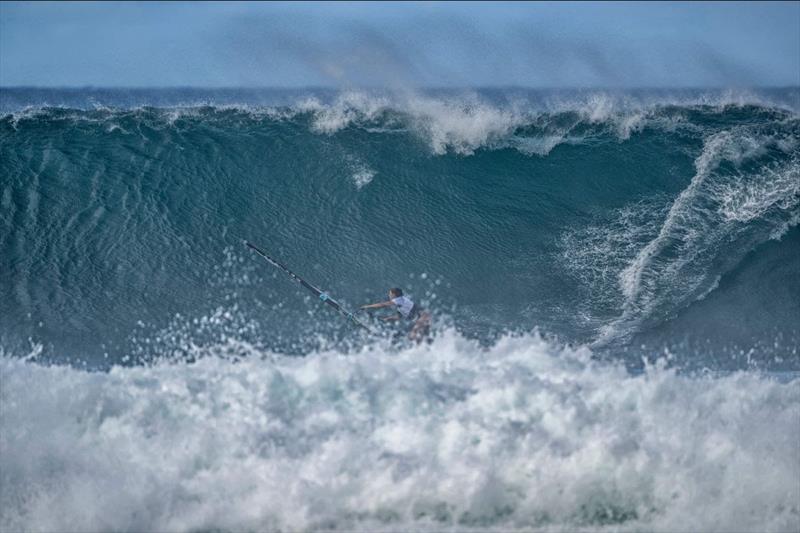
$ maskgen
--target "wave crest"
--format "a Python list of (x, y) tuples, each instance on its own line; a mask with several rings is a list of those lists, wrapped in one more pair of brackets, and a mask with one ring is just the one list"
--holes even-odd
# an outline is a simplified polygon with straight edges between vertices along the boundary
[(153, 127), (178, 127), (178, 122), (192, 120), (227, 121), (231, 124), (241, 124), (242, 120), (295, 121), (307, 116), (310, 133), (332, 135), (353, 127), (375, 132), (410, 132), (424, 141), (434, 155), (471, 155), (480, 149), (515, 149), (527, 155), (545, 156), (558, 145), (565, 143), (582, 143), (585, 139), (605, 135), (623, 141), (647, 128), (672, 130), (683, 127), (696, 128), (686, 115), (720, 114), (736, 108), (751, 107), (759, 113), (773, 114), (777, 117), (796, 115), (797, 110), (779, 100), (774, 101), (755, 93), (726, 91), (692, 94), (632, 93), (593, 91), (570, 91), (564, 93), (483, 93), (472, 91), (452, 93), (343, 91), (332, 96), (304, 95), (287, 104), (274, 105), (228, 102), (215, 102), (213, 98), (161, 107), (143, 104), (122, 109), (90, 99), (85, 109), (66, 106), (29, 105), (6, 114), (2, 119), (16, 129), (20, 123), (45, 119), (111, 123), (107, 130), (128, 133), (134, 130), (119, 124), (120, 118), (141, 121)]

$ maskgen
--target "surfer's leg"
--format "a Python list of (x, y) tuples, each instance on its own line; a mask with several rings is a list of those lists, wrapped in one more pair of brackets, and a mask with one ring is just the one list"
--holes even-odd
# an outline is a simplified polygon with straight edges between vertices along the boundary
[(418, 343), (430, 337), (430, 314), (426, 312), (421, 312), (409, 333), (409, 339), (418, 342)]

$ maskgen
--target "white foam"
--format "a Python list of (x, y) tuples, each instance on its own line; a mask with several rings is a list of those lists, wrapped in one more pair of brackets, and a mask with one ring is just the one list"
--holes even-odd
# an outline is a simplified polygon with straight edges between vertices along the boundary
[(622, 368), (593, 362), (587, 349), (558, 348), (535, 336), (505, 337), (487, 351), (449, 331), (432, 344), (394, 353), (375, 346), (348, 355), (325, 351), (300, 358), (255, 353), (238, 363), (210, 356), (192, 364), (165, 363), (150, 367), (116, 367), (107, 373), (93, 373), (66, 367), (51, 367), (0, 356), (0, 482), (0, 531), (213, 530), (389, 530), (780, 531), (800, 529), (799, 380), (781, 383), (748, 372), (713, 378), (691, 378), (656, 366), (635, 377)]
[(761, 217), (764, 213), (771, 209), (776, 208), (787, 211), (800, 204), (800, 161), (795, 160), (773, 168), (764, 168), (755, 179), (739, 183), (728, 183), (720, 187), (720, 211), (727, 220), (745, 222)]
[(605, 307), (617, 307), (623, 304), (624, 294), (618, 281), (620, 275), (638, 255), (643, 246), (658, 235), (664, 218), (671, 204), (662, 195), (646, 201), (628, 205), (604, 215), (594, 224), (565, 232), (560, 239), (561, 256), (563, 263), (578, 279), (587, 290), (585, 304), (589, 310)]
[[(663, 115), (658, 112), (668, 106), (696, 107), (701, 106), (723, 112), (731, 106), (760, 105), (767, 107), (773, 104), (752, 93), (733, 91), (702, 93), (691, 96), (662, 94), (635, 96), (627, 93), (597, 91), (572, 94), (554, 94), (543, 100), (513, 99), (501, 103), (489, 101), (473, 92), (435, 96), (409, 91), (396, 94), (374, 94), (363, 91), (344, 91), (328, 104), (313, 97), (300, 100), (293, 107), (294, 111), (313, 114), (312, 131), (323, 134), (332, 134), (354, 125), (365, 127), (376, 121), (401, 121), (397, 126), (402, 130), (408, 129), (425, 140), (434, 154), (441, 155), (449, 152), (461, 155), (472, 155), (477, 149), (514, 148), (525, 154), (543, 156), (566, 140), (576, 126), (583, 124), (605, 127), (607, 132), (624, 141), (649, 126), (673, 130), (679, 127), (692, 127), (679, 116)], [(545, 128), (541, 136), (530, 137), (514, 135), (518, 127), (537, 126)], [(553, 118), (570, 113), (576, 114), (576, 120), (558, 127), (550, 123)], [(379, 127), (376, 131), (386, 131), (387, 127)]]
[(374, 120), (389, 108), (389, 101), (382, 97), (375, 97), (363, 92), (345, 92), (337, 97), (334, 103), (330, 105), (324, 105), (315, 99), (307, 99), (301, 103), (299, 109), (305, 112), (314, 112), (313, 129), (319, 133), (331, 134), (341, 130), (355, 122), (368, 122)]
[[(713, 281), (712, 272), (705, 266), (715, 259), (720, 244), (734, 242), (738, 237), (752, 246), (775, 236), (778, 228), (783, 228), (799, 204), (800, 165), (796, 156), (774, 164), (759, 164), (755, 170), (744, 168), (745, 163), (766, 156), (770, 150), (778, 149), (791, 154), (796, 141), (779, 134), (760, 134), (746, 127), (737, 127), (712, 134), (705, 141), (703, 149), (695, 161), (696, 172), (690, 183), (673, 202), (657, 235), (645, 245), (619, 274), (619, 284), (625, 299), (622, 315), (617, 322), (607, 326), (597, 342), (604, 343), (617, 336), (627, 335), (658, 308), (674, 310), (707, 293)], [(746, 222), (761, 217), (770, 227), (759, 236)], [(722, 163), (732, 165), (733, 169), (719, 170)], [(740, 259), (750, 249), (737, 250)], [(735, 254), (728, 254), (727, 261), (738, 260)]]
[(439, 99), (408, 92), (391, 100), (385, 96), (376, 96), (363, 92), (351, 91), (340, 94), (331, 104), (324, 104), (317, 99), (305, 99), (294, 106), (301, 111), (313, 113), (312, 129), (318, 133), (332, 134), (354, 124), (362, 125), (374, 121), (390, 111), (403, 114), (411, 124), (413, 131), (425, 138), (433, 153), (441, 155), (449, 151), (464, 155), (472, 154), (474, 150), (510, 133), (523, 118), (510, 111), (484, 103), (474, 96), (460, 99)]
[(778, 137), (762, 138), (756, 139), (750, 138), (746, 149), (737, 151), (727, 156), (739, 166), (744, 160), (766, 153), (768, 148), (774, 148), (791, 156), (788, 160), (779, 164), (766, 165), (761, 168), (758, 174), (741, 176), (737, 179), (718, 185), (716, 193), (720, 199), (719, 211), (728, 220), (746, 222), (760, 217), (771, 208), (777, 208), (784, 211), (789, 211), (800, 204), (800, 160), (797, 150), (799, 140), (794, 137), (783, 138)]
[[(394, 113), (398, 114), (411, 130), (425, 140), (434, 154), (441, 155), (451, 152), (461, 155), (470, 155), (480, 148), (514, 148), (525, 154), (545, 156), (556, 146), (566, 141), (573, 128), (581, 123), (596, 124), (610, 123), (612, 132), (621, 140), (627, 139), (635, 132), (640, 131), (651, 117), (650, 111), (634, 103), (602, 93), (592, 93), (579, 99), (555, 100), (542, 105), (535, 102), (514, 101), (508, 104), (491, 103), (473, 93), (465, 93), (455, 97), (435, 97), (409, 91), (392, 97), (352, 91), (340, 94), (331, 104), (325, 104), (315, 98), (308, 98), (298, 101), (294, 107), (297, 111), (313, 114), (312, 129), (317, 133), (332, 134), (352, 125), (362, 126)], [(556, 127), (548, 123), (553, 114), (578, 112), (578, 119), (564, 126)], [(537, 124), (546, 130), (541, 136), (523, 137), (513, 135), (517, 128)]]
[(527, 155), (536, 155), (543, 156), (547, 155), (557, 146), (563, 143), (567, 140), (563, 134), (553, 134), (539, 137), (530, 137), (514, 136), (509, 140), (508, 145), (515, 148), (520, 152)]
[(375, 170), (363, 161), (355, 156), (347, 156), (346, 159), (349, 170), (351, 174), (351, 179), (355, 186), (359, 190), (371, 183), (376, 174)]
[(361, 189), (372, 181), (375, 175), (374, 171), (368, 167), (363, 166), (355, 169), (353, 174), (352, 179), (357, 189)]
[(505, 138), (527, 119), (524, 115), (509, 109), (504, 109), (482, 102), (476, 98), (452, 101), (416, 96), (406, 101), (406, 108), (412, 117), (415, 127), (427, 138), (433, 153), (441, 155), (449, 150), (462, 155), (469, 155), (479, 148)]
[[(350, 90), (337, 93), (330, 102), (313, 95), (298, 97), (294, 104), (266, 106), (243, 103), (216, 104), (211, 100), (199, 99), (156, 109), (158, 118), (168, 127), (174, 127), (178, 119), (196, 117), (200, 112), (235, 110), (249, 115), (281, 121), (292, 120), (303, 114), (311, 114), (310, 131), (328, 136), (354, 126), (374, 132), (409, 131), (423, 139), (435, 155), (450, 153), (469, 155), (480, 149), (514, 148), (527, 155), (545, 156), (562, 142), (580, 142), (579, 136), (571, 135), (576, 126), (587, 125), (624, 141), (647, 127), (666, 128), (698, 128), (670, 112), (661, 113), (668, 106), (680, 106), (683, 110), (703, 106), (705, 112), (724, 112), (730, 107), (750, 105), (797, 114), (797, 109), (754, 92), (740, 91), (715, 91), (691, 94), (658, 92), (637, 94), (615, 91), (568, 91), (513, 98), (507, 96), (492, 100), (473, 91), (452, 92), (435, 95), (423, 92), (403, 91), (394, 93), (383, 91)], [(142, 106), (117, 109), (90, 102), (90, 107), (98, 117), (73, 109), (63, 119), (94, 122), (114, 119), (122, 114), (154, 111), (152, 107)], [(49, 113), (48, 107), (37, 106), (11, 113), (11, 125), (16, 128), (21, 121), (30, 120)], [(542, 127), (543, 131), (517, 135), (520, 127)], [(566, 114), (575, 114), (575, 121), (559, 124)], [(150, 124), (158, 129), (159, 124)]]

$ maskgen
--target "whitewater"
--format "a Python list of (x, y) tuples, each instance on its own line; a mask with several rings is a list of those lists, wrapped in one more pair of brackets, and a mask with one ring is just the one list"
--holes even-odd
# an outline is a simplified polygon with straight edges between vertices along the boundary
[(322, 352), (298, 358), (256, 352), (240, 359), (204, 357), (192, 365), (164, 363), (148, 367), (115, 367), (101, 374), (63, 366), (39, 366), (17, 359), (3, 358), (2, 529), (7, 530), (169, 530), (426, 530), (791, 531), (800, 521), (798, 378), (782, 381), (742, 372), (724, 376), (682, 377), (660, 363), (633, 377), (622, 366), (593, 363), (587, 350), (558, 349), (536, 336), (504, 338), (487, 351), (451, 332), (431, 344), (394, 353), (373, 347), (349, 354)]
[[(520, 89), (427, 91), (4, 89), (0, 89), (0, 531), (664, 531), (799, 531), (800, 515), (800, 90), (704, 91), (533, 91)], [(396, 344), (374, 314), (357, 315), (380, 334), (361, 333), (244, 246), (245, 239), (259, 245), (353, 311), (398, 285), (434, 315), (434, 338), (420, 345)]]

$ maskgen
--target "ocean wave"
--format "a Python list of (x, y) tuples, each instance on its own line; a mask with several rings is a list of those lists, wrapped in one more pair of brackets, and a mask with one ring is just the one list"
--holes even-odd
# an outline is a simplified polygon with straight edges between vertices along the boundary
[[(45, 354), (57, 361), (83, 357), (101, 365), (130, 353), (137, 338), (158, 333), (174, 316), (201, 317), (220, 305), (241, 304), (241, 321), (276, 330), (265, 342), (278, 351), (313, 351), (317, 337), (347, 338), (340, 325), (281, 282), (257, 277), (273, 273), (245, 256), (229, 266), (223, 252), (243, 239), (259, 240), (292, 266), (354, 305), (373, 299), (386, 283), (401, 286), (431, 305), (468, 334), (490, 339), (504, 331), (526, 331), (535, 326), (580, 344), (594, 339), (608, 347), (630, 346), (689, 311), (693, 301), (726, 291), (726, 276), (748, 252), (791, 231), (798, 221), (798, 154), (800, 121), (789, 112), (752, 105), (670, 105), (600, 93), (536, 100), (515, 97), (491, 98), (482, 93), (382, 95), (352, 92), (325, 97), (307, 95), (283, 106), (239, 107), (232, 103), (198, 107), (68, 108), (33, 109), (0, 120), (4, 182), (0, 183), (0, 237), (8, 267), (0, 323), (0, 339), (17, 346), (30, 338), (46, 343)], [(724, 349), (733, 351), (797, 336), (796, 308), (776, 305), (769, 324), (745, 332)], [(795, 287), (790, 270), (775, 268), (761, 276), (760, 292), (783, 294)], [(794, 261), (792, 233), (782, 252), (768, 255), (778, 263)], [(187, 342), (200, 342), (221, 332), (187, 328)], [(439, 290), (419, 282), (418, 273), (429, 272), (449, 287)], [(702, 341), (719, 323), (682, 330)], [(742, 313), (765, 315), (764, 304), (742, 304)], [(792, 366), (790, 341), (774, 352)], [(733, 336), (719, 330), (715, 348)], [(728, 358), (725, 369), (742, 364), (739, 356)]]
[(590, 291), (584, 301), (587, 308), (606, 307), (616, 309), (622, 306), (624, 299), (619, 283), (619, 277), (622, 272), (648, 243), (658, 236), (661, 225), (671, 205), (671, 200), (661, 196), (656, 196), (643, 201), (636, 202), (614, 210), (598, 221), (563, 233), (560, 238), (560, 257), (564, 265)]
[[(599, 344), (639, 329), (658, 312), (660, 321), (696, 299), (705, 297), (717, 283), (719, 274), (727, 271), (756, 246), (785, 232), (797, 218), (797, 212), (800, 205), (800, 162), (796, 149), (798, 138), (796, 121), (786, 127), (779, 127), (778, 131), (762, 132), (757, 128), (742, 126), (714, 133), (705, 140), (703, 150), (695, 161), (696, 173), (689, 184), (672, 203), (656, 236), (645, 245), (619, 274), (619, 286), (624, 297), (623, 312), (619, 319), (605, 326), (598, 340)], [(762, 224), (747, 224), (757, 218)]]
[[(327, 105), (316, 99), (304, 100), (292, 108), (299, 113), (312, 113), (312, 130), (319, 133), (332, 134), (351, 126), (368, 127), (379, 123), (382, 129), (398, 128), (409, 129), (426, 141), (433, 154), (442, 155), (450, 152), (461, 155), (471, 155), (478, 149), (514, 148), (526, 154), (543, 156), (563, 142), (579, 143), (582, 136), (606, 132), (622, 141), (647, 127), (676, 128), (684, 123), (683, 117), (672, 108), (701, 110), (719, 114), (732, 107), (763, 106), (765, 111), (781, 113), (781, 110), (752, 95), (726, 93), (713, 97), (706, 95), (694, 100), (678, 99), (639, 99), (607, 93), (589, 93), (580, 97), (550, 99), (543, 101), (512, 99), (502, 103), (494, 102), (475, 93), (464, 93), (448, 98), (428, 96), (418, 93), (406, 93), (393, 98), (382, 95), (377, 97), (361, 92), (346, 92)], [(590, 130), (576, 133), (582, 126)]]
[(589, 350), (556, 346), (534, 335), (505, 337), (486, 350), (450, 331), (431, 344), (395, 351), (372, 345), (354, 353), (319, 352), (300, 358), (256, 351), (233, 360), (208, 355), (191, 364), (172, 362), (91, 372), (64, 366), (46, 366), (5, 355), (0, 358), (2, 410), (0, 414), (0, 530), (102, 530), (435, 530), (732, 531), (785, 531), (800, 528), (798, 439), (800, 395), (797, 378), (781, 381), (745, 371), (710, 378), (682, 375), (657, 363), (638, 376), (627, 373), (623, 367), (594, 361)]
[(3, 116), (2, 120), (16, 129), (22, 122), (43, 120), (105, 123), (109, 132), (131, 133), (132, 129), (121, 124), (120, 120), (140, 121), (154, 128), (179, 127), (181, 121), (200, 120), (232, 126), (246, 126), (249, 121), (295, 122), (305, 120), (310, 132), (320, 135), (333, 135), (352, 127), (375, 132), (401, 131), (411, 132), (425, 142), (434, 155), (451, 153), (468, 157), (480, 149), (515, 149), (527, 155), (545, 156), (562, 143), (578, 144), (587, 137), (605, 134), (622, 141), (647, 128), (671, 130), (697, 127), (687, 115), (693, 113), (702, 115), (726, 113), (732, 109), (751, 108), (756, 113), (789, 117), (796, 116), (797, 110), (784, 102), (772, 100), (756, 93), (726, 91), (698, 93), (693, 95), (650, 93), (581, 92), (533, 97), (508, 95), (493, 98), (471, 91), (443, 95), (412, 92), (392, 94), (361, 91), (346, 91), (327, 98), (311, 95), (297, 97), (293, 103), (273, 106), (242, 103), (214, 103), (213, 99), (162, 107), (148, 105), (120, 108), (94, 102), (88, 109), (59, 106), (35, 105), (17, 109)]

